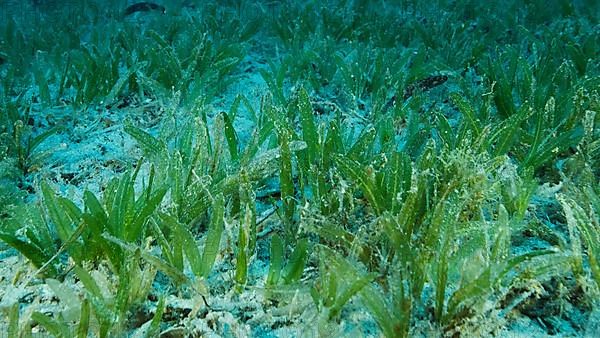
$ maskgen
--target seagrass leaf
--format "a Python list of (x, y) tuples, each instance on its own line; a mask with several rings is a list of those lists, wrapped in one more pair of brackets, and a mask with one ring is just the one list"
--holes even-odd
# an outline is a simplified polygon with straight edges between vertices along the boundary
[[(360, 276), (352, 280), (351, 281), (349, 286), (348, 284), (336, 298), (335, 303), (331, 307), (328, 315), (329, 319), (335, 318), (341, 312), (342, 308), (346, 305), (348, 301), (362, 290), (374, 280), (378, 275), (374, 273), (368, 273)], [(342, 276), (347, 272), (342, 269), (338, 270), (333, 272), (334, 273)]]
[(126, 120), (124, 124), (124, 130), (137, 141), (147, 157), (152, 158), (163, 156), (167, 156), (167, 148), (165, 143), (159, 140), (153, 136), (139, 128), (134, 126), (130, 121)]
[[(158, 222), (153, 219), (151, 219), (149, 224), (151, 225), (153, 234), (156, 238), (156, 240), (160, 246), (162, 255), (166, 260), (168, 262), (181, 271), (184, 269), (184, 249), (185, 243), (184, 236), (181, 232), (182, 227), (174, 216), (159, 212), (158, 216), (160, 220), (160, 227)], [(195, 273), (196, 264), (190, 264), (193, 272)], [(169, 239), (166, 238), (165, 234), (162, 229), (169, 233)]]
[(374, 148), (374, 141), (376, 140), (377, 132), (376, 128), (372, 126), (367, 126), (361, 132), (356, 141), (350, 148), (347, 153), (347, 156), (350, 158), (360, 162), (364, 162), (368, 160)]
[(243, 286), (247, 283), (248, 262), (247, 247), (248, 245), (247, 232), (241, 224), (238, 233), (238, 238), (237, 242), (236, 255), (235, 274), (234, 278), (236, 283), (236, 289), (239, 293), (243, 290)]
[(168, 263), (145, 250), (141, 250), (139, 247), (135, 246), (107, 233), (103, 233), (102, 237), (108, 241), (117, 245), (126, 251), (132, 254), (138, 250), (140, 250), (141, 259), (142, 258), (169, 277), (177, 284), (189, 284), (189, 278), (182, 272), (178, 270), (174, 267)]
[(166, 308), (165, 300), (166, 296), (162, 295), (159, 299), (154, 316), (153, 316), (151, 321), (150, 326), (146, 332), (146, 337), (154, 337), (159, 336), (162, 317)]
[[(143, 206), (137, 213), (133, 215), (132, 220), (124, 225), (127, 226), (125, 235), (125, 239), (131, 242), (139, 240), (142, 233), (145, 224), (148, 219), (155, 211), (160, 205), (164, 197), (168, 190), (168, 187), (164, 186), (157, 189), (148, 199), (144, 201)], [(140, 198), (144, 198), (142, 195)]]
[(320, 149), (319, 137), (316, 124), (314, 118), (314, 113), (311, 105), (309, 96), (306, 90), (303, 87), (298, 94), (298, 110), (299, 110), (302, 127), (303, 142), (306, 142), (308, 159), (308, 164), (314, 164), (319, 159)]
[(295, 209), (295, 204), (294, 187), (292, 169), (292, 154), (289, 145), (291, 138), (287, 129), (281, 128), (278, 132), (278, 136), (281, 152), (279, 177), (281, 197), (283, 208), (284, 221), (288, 230), (286, 235), (294, 237), (297, 234), (290, 228), (293, 220)]
[(98, 299), (102, 299), (104, 298), (101, 290), (96, 281), (89, 272), (85, 269), (78, 265), (75, 265), (73, 270), (83, 285), (85, 289), (89, 294)]
[(52, 335), (55, 337), (69, 337), (71, 333), (71, 330), (68, 324), (57, 319), (52, 318), (45, 314), (36, 311), (31, 315), (32, 320), (39, 324)]
[(81, 304), (81, 311), (79, 319), (79, 323), (77, 327), (76, 336), (78, 338), (84, 338), (88, 337), (89, 330), (90, 324), (90, 303), (88, 299), (84, 299)]
[(204, 249), (202, 256), (202, 276), (206, 278), (211, 271), (218, 253), (222, 234), (224, 230), (225, 205), (224, 196), (220, 193), (213, 202), (211, 217), (210, 223)]
[(74, 225), (72, 221), (65, 212), (61, 205), (59, 197), (55, 193), (53, 189), (49, 186), (47, 182), (42, 181), (41, 186), (45, 208), (48, 215), (55, 227), (58, 237), (64, 242), (68, 240), (74, 229)]
[(101, 204), (95, 195), (87, 189), (84, 193), (84, 201), (87, 212), (82, 215), (83, 219), (88, 224), (89, 228), (95, 236), (100, 236), (105, 229), (115, 236), (115, 229), (109, 226), (108, 217), (106, 213)]
[(309, 242), (307, 238), (303, 238), (298, 241), (285, 267), (282, 272), (282, 277), (286, 284), (290, 284), (296, 282), (300, 279), (302, 275), (307, 261), (308, 255)]
[(385, 197), (377, 188), (373, 180), (367, 175), (374, 169), (370, 167), (364, 169), (358, 162), (343, 156), (335, 156), (335, 160), (338, 167), (342, 172), (356, 182), (361, 189), (377, 215), (380, 215), (384, 210), (384, 205), (382, 199)]
[(452, 93), (450, 96), (453, 102), (458, 108), (458, 109), (463, 115), (467, 124), (472, 131), (475, 137), (477, 137), (481, 134), (482, 130), (481, 121), (477, 117), (474, 109), (468, 101), (461, 95), (457, 93)]
[(234, 162), (239, 160), (239, 143), (232, 120), (226, 112), (222, 112), (221, 114), (223, 118), (224, 124), (224, 132), (228, 147), (231, 158)]
[(8, 317), (8, 326), (6, 330), (7, 334), (7, 337), (19, 337), (19, 304), (20, 303), (16, 302), (10, 307)]
[(279, 235), (274, 234), (271, 239), (270, 259), (268, 277), (267, 275), (266, 285), (271, 286), (276, 285), (279, 281), (281, 272), (283, 265), (283, 256), (284, 252), (283, 241)]
[(489, 143), (494, 144), (493, 149), (493, 154), (497, 156), (506, 154), (515, 144), (519, 138), (521, 123), (530, 116), (529, 105), (523, 104), (520, 108), (517, 113), (502, 121), (496, 128), (496, 129), (489, 138)]
[(399, 210), (402, 205), (401, 203), (410, 189), (412, 174), (412, 163), (409, 157), (404, 152), (393, 152), (391, 158), (388, 163), (385, 174), (385, 185), (382, 190), (387, 191), (385, 193), (389, 211), (395, 213)]
[[(52, 256), (51, 254), (47, 254), (44, 250), (29, 242), (19, 238), (13, 234), (7, 233), (0, 231), (0, 239), (7, 244), (14, 248), (18, 251), (24, 256), (29, 259), (34, 266), (38, 268), (44, 265)], [(56, 276), (57, 272), (56, 266), (55, 265), (48, 266), (50, 276)]]

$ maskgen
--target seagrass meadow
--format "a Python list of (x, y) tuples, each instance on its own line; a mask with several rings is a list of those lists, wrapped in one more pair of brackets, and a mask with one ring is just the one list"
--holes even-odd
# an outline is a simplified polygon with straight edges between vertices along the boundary
[(0, 337), (600, 337), (600, 2), (591, 0), (476, 1), (472, 0), (347, 0), (293, 1), (207, 0), (138, 2), (121, 0), (0, 0)]

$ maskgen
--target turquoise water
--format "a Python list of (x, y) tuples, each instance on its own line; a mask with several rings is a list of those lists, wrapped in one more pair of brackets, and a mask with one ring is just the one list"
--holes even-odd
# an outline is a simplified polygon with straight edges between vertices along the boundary
[(600, 63), (599, 4), (595, 1), (241, 1), (5, 1), (0, 1), (0, 324), (7, 336), (314, 337), (477, 337), (600, 337), (600, 182)]

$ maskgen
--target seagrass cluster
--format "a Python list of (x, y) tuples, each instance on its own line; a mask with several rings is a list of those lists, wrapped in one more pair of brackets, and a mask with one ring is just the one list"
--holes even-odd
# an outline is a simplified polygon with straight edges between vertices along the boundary
[[(73, 20), (63, 21), (60, 8), (31, 4), (42, 30), (34, 30), (16, 15), (0, 25), (0, 234), (2, 257), (20, 255), (28, 261), (14, 276), (5, 276), (16, 295), (34, 289), (34, 302), (0, 293), (1, 324), (11, 337), (27, 337), (38, 331), (59, 337), (118, 336), (127, 334), (176, 336), (209, 334), (260, 335), (284, 327), (297, 336), (363, 334), (369, 324), (386, 337), (488, 335), (506, 330), (512, 320), (523, 315), (542, 323), (547, 333), (558, 333), (563, 319), (571, 323), (567, 334), (594, 335), (599, 326), (600, 303), (600, 84), (598, 2), (540, 1), (518, 2), (440, 1), (199, 1), (126, 15), (123, 1), (88, 1), (69, 8)], [(103, 134), (114, 140), (98, 148), (100, 167), (80, 175), (63, 171), (68, 160), (55, 154)], [(249, 297), (258, 297), (257, 306), (271, 317), (253, 323), (243, 306)], [(239, 332), (215, 323), (226, 314), (240, 324)], [(48, 306), (40, 289), (50, 290), (57, 300)], [(178, 299), (191, 300), (193, 307), (180, 312)], [(348, 324), (357, 314), (368, 314), (363, 323)], [(136, 145), (119, 155), (110, 155), (129, 142)], [(101, 171), (110, 171), (112, 179), (93, 178)]]

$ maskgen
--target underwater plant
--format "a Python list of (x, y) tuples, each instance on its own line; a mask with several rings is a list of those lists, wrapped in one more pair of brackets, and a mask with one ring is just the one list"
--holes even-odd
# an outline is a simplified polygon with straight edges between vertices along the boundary
[(510, 335), (521, 326), (539, 335), (596, 336), (600, 308), (599, 186), (600, 169), (598, 26), (596, 2), (562, 0), (521, 2), (328, 0), (322, 1), (187, 1), (177, 4), (88, 0), (69, 9), (52, 1), (20, 4), (35, 13), (18, 12), (0, 23), (0, 252), (4, 277), (0, 279), (0, 324), (10, 336), (298, 336), (421, 336), (444, 337)]

